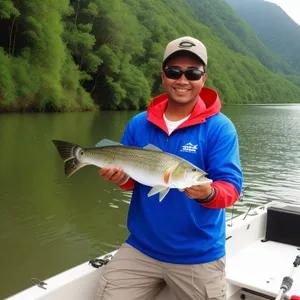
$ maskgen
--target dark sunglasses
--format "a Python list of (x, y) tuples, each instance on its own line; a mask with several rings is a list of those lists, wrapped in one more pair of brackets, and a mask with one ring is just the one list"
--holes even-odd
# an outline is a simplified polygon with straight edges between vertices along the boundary
[(184, 74), (187, 80), (192, 81), (200, 80), (202, 76), (205, 72), (202, 71), (198, 69), (188, 69), (184, 71), (180, 69), (172, 67), (168, 68), (163, 70), (167, 78), (172, 79), (178, 79)]

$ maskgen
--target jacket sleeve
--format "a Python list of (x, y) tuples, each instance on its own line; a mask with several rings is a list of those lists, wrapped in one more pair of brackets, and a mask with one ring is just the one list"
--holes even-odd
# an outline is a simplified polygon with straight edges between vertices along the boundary
[(215, 189), (216, 190), (216, 194), (214, 198), (210, 201), (206, 203), (202, 203), (200, 204), (208, 208), (226, 208), (232, 206), (239, 198), (239, 194), (237, 190), (234, 185), (224, 181), (215, 181), (212, 185)]
[(213, 180), (212, 186), (216, 189), (216, 195), (212, 200), (206, 203), (200, 204), (208, 208), (226, 208), (233, 205), (237, 201), (242, 190), (242, 185), (243, 179), (240, 161), (238, 138), (234, 125), (228, 120), (227, 124), (221, 127), (218, 132), (214, 132), (214, 136), (208, 141), (206, 162), (208, 177)]
[[(125, 130), (122, 138), (121, 141), (122, 144), (128, 146), (134, 146), (133, 127), (134, 127), (133, 122), (132, 120), (127, 126)], [(118, 187), (122, 189), (125, 190), (133, 190), (135, 181), (131, 178), (130, 178), (122, 185)]]

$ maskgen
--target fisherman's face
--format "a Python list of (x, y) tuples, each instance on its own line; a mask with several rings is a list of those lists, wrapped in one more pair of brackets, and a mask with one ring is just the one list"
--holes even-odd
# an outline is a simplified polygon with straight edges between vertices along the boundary
[[(168, 101), (171, 102), (181, 104), (194, 104), (198, 101), (198, 97), (204, 85), (207, 76), (205, 72), (199, 80), (188, 80), (183, 73), (179, 79), (172, 79), (168, 78), (162, 70), (161, 75), (163, 84), (166, 92), (168, 96)], [(190, 69), (196, 69), (204, 71), (202, 63), (198, 60), (196, 58), (184, 56), (180, 56), (172, 58), (168, 61), (165, 68), (177, 68), (184, 71)]]

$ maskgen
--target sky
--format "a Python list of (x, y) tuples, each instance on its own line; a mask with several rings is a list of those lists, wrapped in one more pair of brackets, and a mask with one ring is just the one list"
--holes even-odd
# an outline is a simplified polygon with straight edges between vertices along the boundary
[(294, 21), (300, 25), (300, 0), (267, 0), (268, 2), (272, 2), (280, 6)]

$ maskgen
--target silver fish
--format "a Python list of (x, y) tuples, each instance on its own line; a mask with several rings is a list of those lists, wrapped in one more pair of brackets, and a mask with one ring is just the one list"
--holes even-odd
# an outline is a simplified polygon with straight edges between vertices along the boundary
[(207, 173), (189, 162), (175, 155), (163, 151), (155, 146), (150, 144), (143, 148), (125, 146), (119, 143), (105, 139), (99, 142), (95, 148), (85, 148), (75, 144), (63, 141), (52, 140), (65, 164), (65, 173), (67, 178), (83, 167), (89, 165), (94, 165), (100, 167), (107, 167), (111, 168), (116, 167), (121, 167), (125, 173), (139, 183), (152, 187), (148, 194), (150, 196), (160, 193), (159, 200), (162, 201), (171, 188), (183, 189), (195, 185), (200, 185), (213, 182), (206, 177)]

